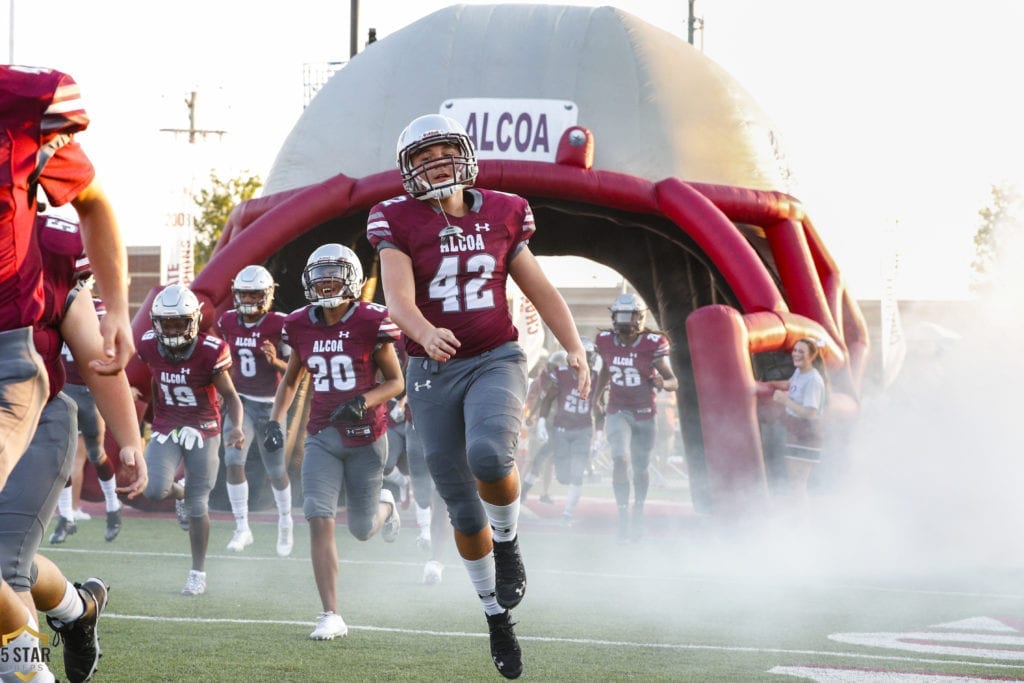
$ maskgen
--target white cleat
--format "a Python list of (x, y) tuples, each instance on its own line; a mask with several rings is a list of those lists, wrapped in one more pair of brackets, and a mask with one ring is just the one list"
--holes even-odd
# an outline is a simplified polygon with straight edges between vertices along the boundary
[(293, 529), (294, 525), (291, 515), (279, 516), (278, 529), (278, 536), (276, 549), (277, 553), (280, 557), (287, 557), (291, 554), (293, 547)]
[(235, 552), (241, 552), (248, 546), (253, 544), (254, 539), (250, 528), (235, 530), (231, 539), (226, 546), (227, 550)]
[(430, 560), (425, 564), (423, 575), (423, 584), (428, 585), (436, 585), (442, 583), (444, 566), (441, 562), (434, 560)]
[(432, 542), (430, 531), (429, 528), (421, 528), (417, 541), (417, 545), (420, 550), (425, 553), (431, 552)]
[(343, 637), (347, 635), (348, 629), (342, 617), (334, 612), (323, 612), (318, 615), (315, 630), (309, 635), (310, 639), (317, 640), (331, 640), (337, 637)]
[(194, 570), (190, 570), (188, 578), (181, 594), (187, 596), (196, 596), (204, 594), (206, 590), (206, 572), (201, 572)]

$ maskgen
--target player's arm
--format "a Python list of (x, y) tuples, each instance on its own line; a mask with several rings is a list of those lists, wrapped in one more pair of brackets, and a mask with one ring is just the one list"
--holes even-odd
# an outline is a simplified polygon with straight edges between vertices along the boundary
[(98, 373), (89, 362), (103, 356), (103, 342), (95, 309), (87, 289), (77, 295), (65, 314), (60, 330), (91, 393), (108, 429), (120, 447), (120, 459), (122, 467), (118, 474), (119, 484), (118, 491), (124, 493), (131, 499), (142, 493), (148, 483), (148, 474), (132, 390), (123, 371), (112, 375)]
[(298, 355), (293, 353), (290, 357), (284, 374), (278, 386), (270, 416), (270, 421), (282, 424), (298, 390), (299, 385), (307, 371)]
[(652, 384), (657, 389), (665, 391), (674, 391), (678, 389), (678, 381), (673, 372), (667, 356), (663, 356), (656, 359), (653, 364), (656, 373), (652, 377)]
[(93, 181), (71, 201), (79, 217), (83, 243), (107, 311), (99, 323), (103, 341), (103, 354), (90, 362), (95, 370), (103, 374), (117, 373), (126, 366), (134, 351), (134, 343), (129, 315), (128, 294), (127, 255), (111, 203), (97, 181)]
[(382, 404), (402, 393), (405, 388), (405, 382), (400, 363), (394, 348), (394, 344), (389, 342), (382, 345), (372, 353), (374, 361), (380, 371), (384, 381), (365, 393), (364, 396), (367, 408)]
[(531, 301), (538, 312), (567, 353), (567, 363), (576, 373), (578, 381), (577, 388), (582, 398), (586, 398), (590, 391), (590, 373), (584, 348), (576, 325), (569, 308), (564, 299), (547, 277), (528, 247), (524, 247), (512, 260), (509, 267), (509, 272), (526, 297)]
[(225, 438), (225, 444), (241, 448), (244, 444), (245, 437), (242, 429), (243, 419), (243, 405), (231, 379), (229, 372), (223, 371), (214, 375), (212, 382), (214, 386), (223, 399), (227, 408), (227, 412), (232, 422), (232, 430)]
[(415, 282), (411, 258), (396, 248), (384, 248), (379, 251), (379, 256), (382, 280), (389, 316), (406, 335), (421, 345), (432, 359), (443, 362), (454, 356), (461, 344), (452, 331), (446, 328), (435, 327), (421, 312), (415, 302)]

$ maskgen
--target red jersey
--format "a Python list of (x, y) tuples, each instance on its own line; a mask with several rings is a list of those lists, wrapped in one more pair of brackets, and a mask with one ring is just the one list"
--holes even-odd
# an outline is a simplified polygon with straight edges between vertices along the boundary
[[(3, 121), (4, 135), (0, 148), (0, 288), (0, 331), (31, 325), (41, 317), (43, 309), (42, 259), (34, 240), (35, 196), (33, 178), (39, 171), (41, 161), (52, 154), (36, 179), (53, 205), (60, 206), (71, 200), (93, 180), (93, 166), (73, 141), (53, 150), (64, 137), (85, 129), (89, 121), (80, 103), (78, 86), (70, 76), (50, 69), (0, 65), (0, 117)], [(41, 154), (44, 145), (52, 146)]]
[[(416, 306), (433, 325), (450, 329), (461, 343), (455, 358), (476, 356), (518, 338), (509, 309), (506, 291), (509, 264), (529, 240), (535, 229), (532, 211), (527, 201), (516, 195), (474, 188), (464, 191), (471, 208), (464, 217), (447, 216), (431, 203), (402, 195), (378, 204), (370, 210), (366, 235), (375, 249), (395, 247), (412, 259)], [(409, 356), (428, 356), (419, 344), (410, 339), (408, 345)]]
[[(546, 374), (548, 378), (546, 391), (555, 391), (555, 398), (553, 404), (555, 412), (551, 422), (555, 427), (574, 430), (593, 426), (592, 404), (589, 399), (581, 397), (578, 391), (578, 383), (575, 372), (569, 365), (558, 365)], [(596, 372), (591, 370), (591, 385), (596, 384)]]
[(624, 346), (619, 342), (616, 333), (609, 331), (600, 331), (595, 340), (595, 345), (609, 373), (609, 392), (607, 414), (631, 410), (639, 419), (652, 418), (656, 412), (654, 391), (651, 381), (656, 371), (653, 366), (656, 359), (668, 356), (670, 349), (667, 338), (660, 333), (648, 331), (642, 332), (632, 344)]
[(360, 446), (374, 442), (386, 432), (386, 408), (384, 404), (367, 409), (364, 419), (356, 423), (330, 422), (330, 416), (337, 407), (377, 386), (378, 369), (372, 354), (384, 343), (394, 343), (399, 337), (399, 329), (389, 318), (385, 307), (372, 303), (354, 302), (339, 323), (330, 326), (322, 319), (319, 306), (308, 305), (288, 315), (284, 324), (284, 338), (311, 375), (310, 386), (312, 393), (307, 432), (312, 435), (330, 426), (336, 427), (345, 446)]
[(232, 359), (227, 343), (216, 337), (200, 333), (187, 356), (180, 359), (173, 359), (163, 354), (155, 333), (151, 328), (137, 342), (137, 355), (149, 367), (154, 384), (152, 431), (167, 435), (179, 427), (188, 426), (198, 429), (205, 437), (218, 435), (221, 430), (221, 415), (217, 392), (213, 382), (217, 374), (230, 370)]
[(286, 315), (275, 311), (268, 312), (257, 322), (251, 325), (246, 323), (237, 311), (229, 310), (221, 316), (217, 323), (221, 335), (227, 342), (230, 348), (233, 360), (231, 372), (232, 379), (239, 394), (254, 399), (273, 400), (278, 385), (281, 379), (281, 373), (269, 363), (261, 349), (263, 342), (269, 340), (281, 353), (283, 328)]
[(89, 269), (77, 223), (52, 216), (37, 216), (35, 222), (36, 237), (39, 245), (44, 273), (44, 306), (41, 317), (33, 329), (33, 339), (36, 350), (42, 358), (48, 374), (50, 388), (49, 399), (55, 397), (62, 389), (66, 381), (65, 369), (62, 360), (63, 339), (60, 330), (67, 309), (74, 300), (71, 294)]
[[(66, 380), (65, 384), (85, 385), (85, 381), (82, 376), (80, 370), (69, 349), (65, 343), (62, 348), (61, 352)], [(98, 318), (102, 318), (106, 313), (105, 305), (101, 299), (93, 297), (92, 301)]]

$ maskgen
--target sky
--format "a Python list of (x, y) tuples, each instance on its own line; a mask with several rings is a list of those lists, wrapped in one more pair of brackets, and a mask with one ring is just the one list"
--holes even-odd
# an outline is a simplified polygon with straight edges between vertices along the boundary
[[(805, 0), (697, 0), (695, 7), (705, 24), (695, 43), (753, 96), (778, 129), (796, 176), (796, 195), (803, 203), (857, 298), (878, 298), (889, 276), (900, 299), (965, 299), (975, 232), (992, 184), (1024, 179), (1024, 97), (1010, 70), (1024, 62), (1024, 48), (1017, 34), (1024, 18), (1024, 4), (1009, 0), (946, 1), (874, 0), (846, 3)], [(203, 186), (212, 168), (225, 178), (244, 171), (266, 178), (278, 150), (303, 111), (303, 65), (347, 60), (350, 46), (350, 3), (318, 0), (143, 3), (116, 0), (88, 3), (67, 0), (7, 0), (0, 5), (0, 35), (8, 38), (6, 57), (16, 63), (51, 66), (72, 74), (81, 85), (94, 124), (80, 138), (116, 204), (127, 244), (159, 244), (176, 206), (187, 206), (186, 188)], [(363, 0), (359, 4), (359, 45), (372, 26), (380, 39), (451, 2)], [(687, 2), (625, 1), (614, 3), (561, 2), (578, 5), (612, 4), (686, 40)], [(197, 128), (227, 131), (194, 145), (163, 129), (188, 127), (186, 99), (196, 92)]]

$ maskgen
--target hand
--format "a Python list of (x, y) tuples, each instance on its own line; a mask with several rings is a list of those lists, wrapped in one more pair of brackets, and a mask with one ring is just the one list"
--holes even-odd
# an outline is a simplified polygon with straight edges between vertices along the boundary
[(237, 426), (233, 426), (233, 427), (226, 439), (226, 444), (233, 447), (240, 448), (244, 447), (245, 437), (241, 427)]
[(100, 318), (100, 330), (103, 341), (103, 358), (94, 359), (89, 362), (89, 366), (100, 375), (116, 375), (124, 369), (132, 357), (135, 350), (130, 320), (126, 314), (117, 314), (109, 310), (108, 313)]
[(177, 443), (187, 450), (192, 450), (195, 448), (202, 448), (204, 444), (204, 440), (202, 434), (196, 429), (189, 426), (182, 427), (177, 430)]
[(535, 429), (535, 436), (539, 444), (544, 445), (549, 439), (549, 435), (546, 429), (546, 422), (545, 418), (538, 418)]
[(276, 451), (283, 448), (285, 442), (283, 430), (280, 423), (276, 421), (269, 421), (264, 429), (264, 446), (267, 451)]
[(406, 410), (404, 403), (400, 402), (396, 402), (395, 406), (391, 409), (390, 416), (393, 421), (397, 423), (405, 422)]
[(366, 402), (364, 397), (360, 395), (337, 407), (332, 413), (329, 418), (332, 422), (336, 421), (353, 422), (361, 420), (364, 418), (366, 410)]
[(277, 350), (275, 345), (269, 340), (264, 340), (261, 345), (261, 349), (268, 363), (272, 366), (274, 365), (277, 359)]
[(120, 465), (116, 474), (116, 479), (121, 485), (116, 488), (116, 492), (125, 494), (128, 499), (133, 499), (144, 492), (148, 482), (148, 469), (142, 451), (134, 447), (126, 447), (121, 449), (119, 453)]
[(446, 362), (452, 358), (461, 344), (452, 332), (446, 328), (434, 328), (428, 336), (423, 341), (422, 346), (429, 356), (434, 360), (441, 362)]
[(650, 385), (659, 391), (664, 389), (665, 382), (663, 377), (660, 374), (656, 373), (652, 375), (649, 381)]
[(588, 365), (586, 353), (582, 349), (578, 351), (568, 352), (566, 361), (568, 366), (573, 369), (577, 380), (577, 390), (581, 398), (587, 398), (590, 392), (591, 378), (591, 370)]
[(788, 401), (788, 392), (780, 390), (775, 390), (772, 396), (773, 402), (781, 404), (786, 405)]

